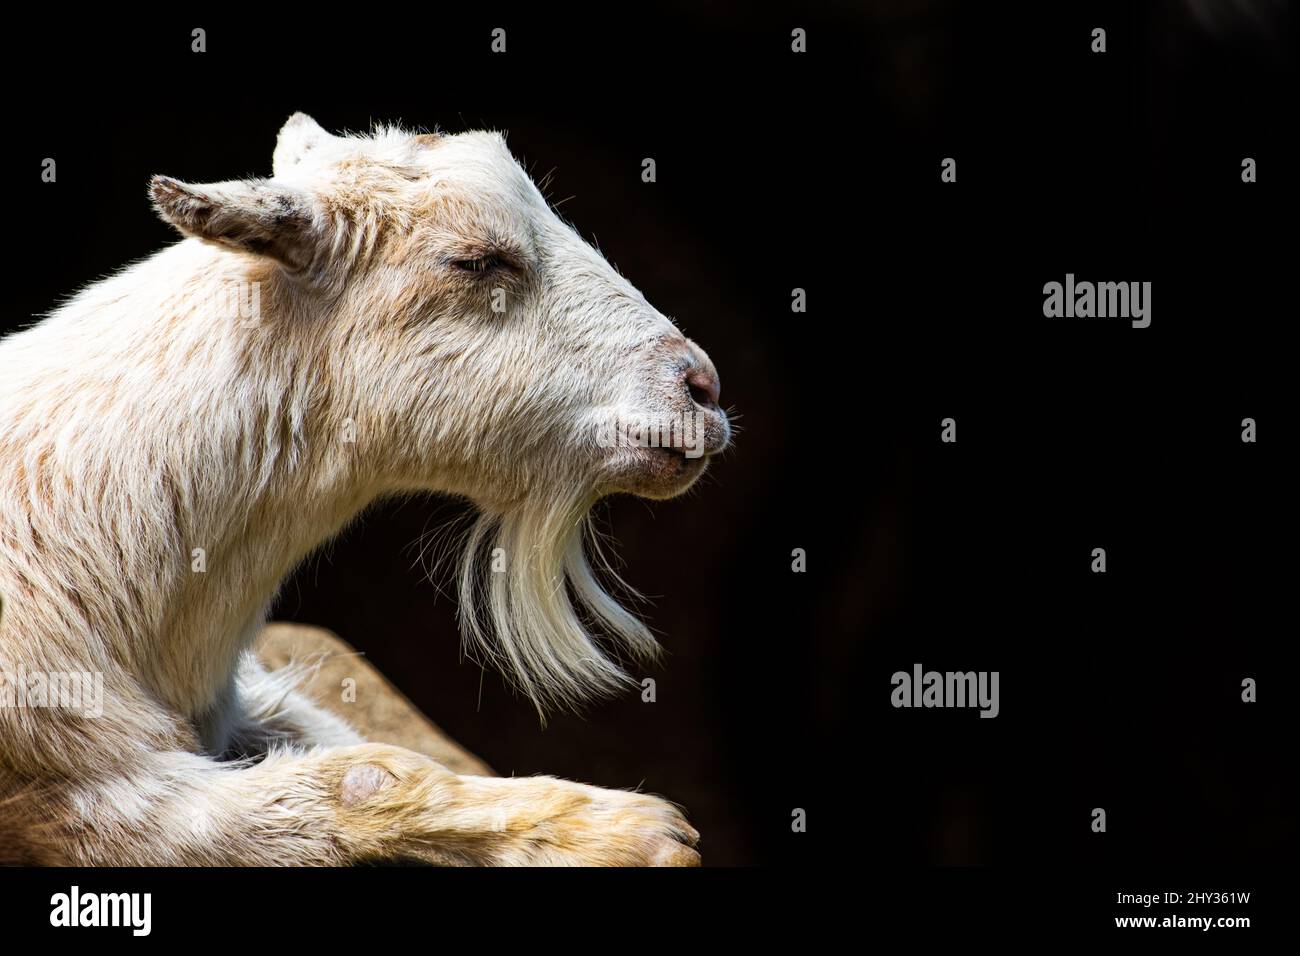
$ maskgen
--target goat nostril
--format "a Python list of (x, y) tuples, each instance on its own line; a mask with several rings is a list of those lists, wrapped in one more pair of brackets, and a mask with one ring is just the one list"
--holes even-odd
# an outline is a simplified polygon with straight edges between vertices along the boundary
[(702, 406), (717, 405), (720, 394), (720, 387), (717, 377), (711, 373), (702, 369), (696, 369), (689, 374), (685, 380), (687, 388), (693, 401)]

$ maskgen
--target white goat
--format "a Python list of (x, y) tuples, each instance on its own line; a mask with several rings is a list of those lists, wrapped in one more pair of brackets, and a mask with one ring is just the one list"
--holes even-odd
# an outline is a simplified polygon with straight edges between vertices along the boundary
[[(0, 710), (0, 861), (63, 864), (335, 864), (399, 857), (449, 864), (696, 864), (696, 833), (669, 802), (545, 777), (504, 779), (458, 775), (414, 752), (369, 742), (261, 669), (248, 649), (284, 576), (372, 502), (387, 495), (429, 490), (469, 497), (481, 512), (463, 551), (460, 592), (464, 636), (499, 665), (541, 709), (609, 691), (628, 680), (583, 626), (587, 619), (634, 656), (657, 650), (649, 631), (602, 589), (583, 552), (587, 512), (597, 499), (616, 490), (663, 498), (686, 489), (731, 437), (711, 361), (556, 215), (495, 134), (333, 136), (299, 113), (281, 129), (271, 179), (192, 185), (157, 176), (150, 189), (159, 214), (189, 238), (83, 291), (39, 324), (0, 343), (0, 672), (10, 677)], [(23, 698), (17, 675), (102, 674), (102, 714)], [(667, 441), (625, 440), (630, 433), (668, 435)]]

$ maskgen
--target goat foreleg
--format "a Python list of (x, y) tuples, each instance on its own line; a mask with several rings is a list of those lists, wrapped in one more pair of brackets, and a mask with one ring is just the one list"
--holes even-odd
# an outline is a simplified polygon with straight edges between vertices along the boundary
[(41, 862), (82, 865), (337, 865), (398, 858), (444, 865), (698, 865), (697, 833), (672, 804), (651, 795), (599, 788), (547, 777), (499, 778), (458, 775), (420, 754), (383, 744), (365, 744), (297, 754), (272, 754), (258, 764), (225, 764), (189, 753), (154, 754), (127, 776), (90, 783), (44, 807), (45, 821), (30, 830)]

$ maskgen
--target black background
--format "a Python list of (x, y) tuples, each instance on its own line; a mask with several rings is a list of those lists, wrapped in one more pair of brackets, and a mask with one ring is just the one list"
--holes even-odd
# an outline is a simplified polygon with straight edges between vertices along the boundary
[[(633, 695), (539, 727), (530, 705), (459, 655), (453, 603), (424, 578), (415, 541), (461, 511), (439, 499), (380, 507), (288, 583), (274, 616), (327, 626), (357, 646), (444, 728), (504, 774), (551, 773), (615, 787), (639, 785), (683, 803), (701, 832), (705, 864), (934, 864), (1251, 866), (1293, 860), (1297, 848), (1292, 701), (1294, 621), (1282, 587), (1293, 580), (1289, 420), (1280, 405), (1292, 366), (1295, 107), (1282, 12), (1205, 26), (1180, 3), (997, 5), (902, 0), (758, 14), (738, 6), (545, 17), (384, 7), (372, 19), (202, 14), (33, 25), (10, 35), (12, 229), (26, 248), (2, 330), (21, 327), (83, 284), (174, 240), (145, 198), (152, 173), (199, 182), (268, 174), (277, 128), (298, 109), (334, 132), (389, 121), (450, 131), (497, 127), (535, 176), (554, 169), (548, 195), (633, 283), (711, 353), (742, 431), (695, 492), (669, 503), (616, 499), (606, 509), (630, 582), (657, 599), (648, 616), (669, 652), (653, 706)], [(1001, 716), (891, 708), (890, 675), (920, 662), (928, 669), (1001, 671)], [(1152, 325), (1044, 319), (1042, 285), (1070, 273), (1092, 281), (1152, 281)], [(789, 52), (791, 27), (808, 29), (808, 54)], [(941, 418), (958, 420), (958, 443), (939, 443)], [(40, 160), (58, 160), (58, 184), (40, 183)], [(1258, 444), (1240, 442), (1242, 417), (1258, 420)], [(208, 53), (189, 52), (192, 27), (207, 29)], [(940, 183), (939, 162), (957, 158), (958, 183)], [(1241, 703), (1240, 681), (1258, 679), (1259, 703)], [(1090, 53), (1092, 27), (1107, 28), (1108, 52)], [(1258, 160), (1259, 183), (1240, 182), (1244, 156)], [(792, 288), (807, 289), (808, 313), (790, 313)], [(1107, 549), (1108, 573), (1090, 573), (1092, 548)], [(1091, 833), (1091, 808), (1107, 809), (1108, 833)], [(495, 26), (508, 30), (508, 53), (489, 52)], [(790, 832), (794, 807), (808, 810), (808, 833)], [(794, 547), (807, 549), (808, 573), (790, 572)], [(656, 159), (658, 182), (640, 181), (642, 158)]]

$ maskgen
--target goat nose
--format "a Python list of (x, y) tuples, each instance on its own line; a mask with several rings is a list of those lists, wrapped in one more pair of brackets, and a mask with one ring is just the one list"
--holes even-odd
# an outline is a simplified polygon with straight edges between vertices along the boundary
[(717, 406), (720, 394), (720, 384), (716, 373), (706, 368), (696, 368), (686, 376), (685, 383), (692, 400), (697, 404), (703, 406)]

